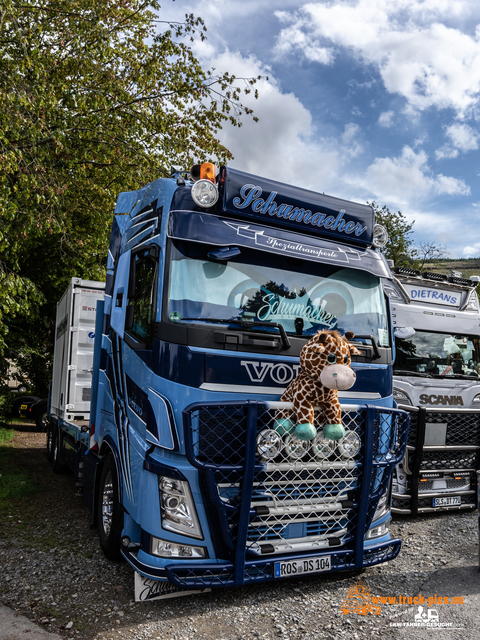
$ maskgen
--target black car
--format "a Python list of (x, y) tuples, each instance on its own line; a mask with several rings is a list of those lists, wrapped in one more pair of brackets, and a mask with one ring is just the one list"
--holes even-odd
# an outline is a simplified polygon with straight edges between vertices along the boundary
[(41, 398), (33, 396), (22, 396), (14, 402), (12, 410), (12, 416), (24, 419), (35, 423), (38, 428), (46, 431), (47, 425), (47, 416), (48, 398)]

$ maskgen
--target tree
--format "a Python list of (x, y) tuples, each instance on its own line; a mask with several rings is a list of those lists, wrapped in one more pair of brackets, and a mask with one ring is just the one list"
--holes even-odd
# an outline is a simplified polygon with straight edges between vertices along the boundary
[(159, 1), (123, 0), (3, 0), (0, 6), (0, 372), (5, 356), (11, 351), (29, 354), (25, 361), (38, 371), (48, 366), (55, 306), (71, 275), (102, 281), (113, 209), (118, 192), (135, 189), (160, 176), (168, 176), (172, 163), (187, 168), (199, 160), (227, 161), (232, 155), (218, 140), (218, 132), (224, 123), (240, 126), (242, 117), (253, 113), (240, 102), (241, 94), (255, 91), (256, 78), (236, 78), (230, 74), (216, 75), (213, 70), (204, 70), (191, 51), (191, 40), (205, 37), (204, 21), (187, 14), (183, 23), (169, 24), (162, 22)]
[(386, 258), (394, 261), (395, 266), (412, 266), (413, 255), (411, 246), (413, 242), (410, 236), (414, 223), (409, 223), (404, 215), (399, 211), (395, 213), (390, 211), (385, 204), (381, 209), (375, 202), (371, 202), (375, 215), (375, 222), (385, 227), (388, 233), (388, 240), (382, 251)]
[(427, 262), (434, 260), (440, 260), (446, 258), (449, 254), (447, 247), (430, 241), (429, 242), (421, 242), (416, 246), (414, 248), (412, 253), (416, 259), (416, 265), (418, 269), (422, 270)]

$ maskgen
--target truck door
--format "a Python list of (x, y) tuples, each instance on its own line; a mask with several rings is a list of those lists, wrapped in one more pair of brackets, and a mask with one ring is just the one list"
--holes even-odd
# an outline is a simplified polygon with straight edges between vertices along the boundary
[(123, 504), (134, 518), (138, 502), (138, 483), (133, 482), (133, 476), (142, 468), (147, 446), (146, 439), (147, 425), (153, 418), (148, 399), (148, 392), (153, 376), (150, 366), (151, 358), (151, 345), (153, 340), (158, 280), (158, 264), (159, 248), (155, 246), (148, 246), (121, 254), (117, 266), (110, 319), (110, 326), (118, 336), (112, 335), (113, 360), (116, 386), (115, 419), (118, 435), (118, 449), (123, 479)]

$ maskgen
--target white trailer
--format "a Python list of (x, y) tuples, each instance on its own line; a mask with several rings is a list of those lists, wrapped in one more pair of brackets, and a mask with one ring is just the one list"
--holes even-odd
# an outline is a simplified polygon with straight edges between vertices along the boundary
[(392, 508), (394, 512), (408, 514), (456, 509), (473, 509), (477, 506), (476, 493), (476, 471), (480, 466), (480, 311), (476, 289), (479, 278), (475, 276), (468, 280), (455, 275), (449, 276), (403, 268), (393, 268), (394, 279), (384, 283), (384, 291), (389, 296), (395, 337), (394, 398), (399, 405), (410, 412), (410, 431), (407, 449), (403, 463), (397, 467), (393, 477)]
[(94, 346), (96, 309), (98, 301), (104, 299), (105, 284), (101, 282), (72, 278), (64, 294), (57, 305), (55, 333), (55, 354), (50, 401), (50, 413), (66, 420), (89, 420), (93, 365), (93, 350)]

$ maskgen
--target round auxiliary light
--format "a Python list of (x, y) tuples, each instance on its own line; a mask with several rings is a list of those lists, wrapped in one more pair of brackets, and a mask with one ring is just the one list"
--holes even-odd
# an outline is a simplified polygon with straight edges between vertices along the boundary
[(332, 454), (335, 449), (336, 445), (336, 441), (327, 438), (323, 435), (323, 431), (319, 431), (319, 432), (312, 442), (313, 451), (316, 458), (321, 459), (327, 458)]
[(344, 458), (352, 458), (357, 455), (360, 450), (361, 446), (361, 439), (355, 432), (351, 431), (346, 431), (346, 432), (342, 439), (338, 443), (339, 450), (341, 454)]
[(209, 180), (205, 179), (201, 179), (194, 183), (191, 190), (191, 194), (194, 201), (197, 205), (203, 208), (208, 208), (214, 205), (218, 199), (218, 191), (216, 185)]
[(308, 450), (310, 445), (310, 441), (302, 441), (292, 433), (285, 438), (285, 451), (288, 457), (293, 460), (298, 460), (304, 457)]
[(375, 223), (373, 231), (373, 245), (377, 248), (381, 248), (385, 246), (388, 241), (388, 234), (386, 228), (381, 225)]
[(271, 460), (280, 454), (284, 445), (282, 438), (274, 429), (265, 429), (257, 436), (257, 453), (264, 459)]

